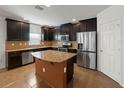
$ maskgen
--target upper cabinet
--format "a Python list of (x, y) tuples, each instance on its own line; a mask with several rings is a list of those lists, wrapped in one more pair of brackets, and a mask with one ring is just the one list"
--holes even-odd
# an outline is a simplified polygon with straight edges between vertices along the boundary
[(30, 30), (29, 25), (30, 27), (29, 23), (21, 23), (21, 40), (24, 41), (29, 41), (29, 36)]
[(88, 19), (80, 21), (80, 31), (79, 32), (92, 31), (97, 31), (97, 19), (95, 18), (91, 18), (93, 19)]
[(72, 41), (76, 41), (76, 32), (78, 29), (77, 25), (70, 23), (66, 24), (64, 24), (60, 26), (60, 35), (69, 35), (69, 40)]
[(77, 32), (81, 31), (80, 30), (80, 24), (78, 23), (74, 24), (73, 23), (72, 31), (70, 33), (70, 38), (71, 36), (70, 41), (76, 41)]
[(81, 20), (83, 21), (80, 21), (79, 31), (77, 32), (85, 32), (86, 31), (86, 27), (87, 21), (85, 20)]
[(29, 36), (31, 31), (36, 32), (41, 35), (41, 40), (44, 41), (55, 41), (59, 40), (59, 35), (69, 35), (69, 40), (72, 41), (76, 41), (76, 36), (77, 32), (95, 31), (97, 31), (97, 19), (95, 18), (90, 19), (82, 20), (77, 23), (69, 23), (60, 25), (60, 27), (52, 27), (44, 26), (42, 27), (38, 25), (35, 25), (19, 21), (9, 19), (5, 19), (7, 20), (7, 40), (10, 41), (29, 41), (30, 37)]
[(7, 40), (10, 41), (14, 41), (14, 40), (16, 41), (20, 40), (21, 36), (20, 33), (21, 35), (21, 26), (20, 22), (15, 21), (11, 20), (7, 20)]
[(48, 28), (46, 27), (41, 27), (41, 33), (42, 33), (41, 37), (43, 41), (49, 41), (48, 33), (49, 35), (48, 31)]
[(68, 24), (62, 24), (60, 27), (60, 35), (69, 35), (69, 32), (72, 31), (72, 24), (70, 23), (66, 23)]
[(7, 20), (7, 40), (10, 41), (28, 41), (29, 39), (29, 23), (22, 22), (14, 20), (9, 19), (5, 19)]
[(55, 27), (53, 33), (54, 31), (53, 36), (53, 40), (55, 41), (59, 40), (60, 28), (59, 27)]
[(87, 21), (86, 30), (89, 31), (96, 31), (97, 29), (97, 22), (96, 18), (91, 18), (93, 19), (88, 19)]
[(57, 41), (58, 40), (59, 28), (53, 27), (44, 27), (40, 28), (43, 30), (41, 30), (42, 36), (42, 40), (47, 41)]

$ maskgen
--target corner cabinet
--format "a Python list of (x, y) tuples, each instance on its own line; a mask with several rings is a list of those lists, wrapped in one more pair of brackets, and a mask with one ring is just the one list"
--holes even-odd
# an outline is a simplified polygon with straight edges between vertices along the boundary
[(69, 23), (65, 24), (64, 24), (60, 26), (60, 35), (69, 35), (69, 40), (72, 41), (76, 41), (76, 32), (78, 29), (75, 24)]
[(41, 36), (42, 40), (47, 41), (57, 41), (58, 39), (59, 29), (57, 28), (52, 28), (46, 27), (42, 27), (41, 30), (42, 35)]
[(41, 31), (42, 35), (41, 34), (42, 41), (49, 41), (49, 36), (48, 38), (49, 33), (48, 32), (48, 28), (44, 27), (41, 27)]
[(15, 20), (10, 19), (6, 19), (7, 23), (7, 41), (29, 41), (29, 32), (30, 34), (29, 29), (29, 23), (27, 23)]

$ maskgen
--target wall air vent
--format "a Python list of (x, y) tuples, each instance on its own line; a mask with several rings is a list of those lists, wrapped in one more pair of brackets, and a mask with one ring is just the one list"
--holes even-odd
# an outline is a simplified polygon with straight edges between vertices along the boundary
[(44, 8), (39, 5), (37, 5), (34, 7), (38, 10), (42, 11)]

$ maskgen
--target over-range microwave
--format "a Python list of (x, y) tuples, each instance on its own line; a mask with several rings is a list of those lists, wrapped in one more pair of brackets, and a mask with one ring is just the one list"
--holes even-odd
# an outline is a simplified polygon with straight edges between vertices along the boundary
[(60, 41), (68, 42), (69, 40), (69, 35), (60, 35), (59, 38)]

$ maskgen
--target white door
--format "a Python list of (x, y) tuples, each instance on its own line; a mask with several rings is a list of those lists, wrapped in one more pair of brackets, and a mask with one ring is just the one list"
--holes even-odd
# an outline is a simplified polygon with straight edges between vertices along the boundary
[(100, 33), (101, 39), (101, 47), (100, 51), (101, 61), (101, 70), (102, 72), (110, 77), (119, 83), (121, 82), (121, 19), (116, 19), (118, 20), (114, 20), (110, 22), (100, 25), (100, 31), (101, 35)]

